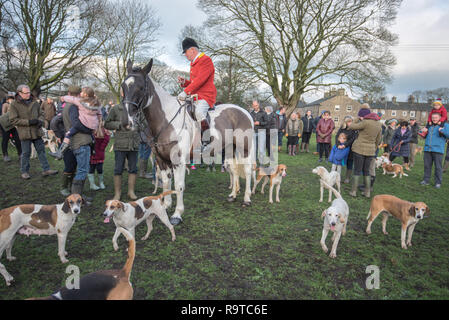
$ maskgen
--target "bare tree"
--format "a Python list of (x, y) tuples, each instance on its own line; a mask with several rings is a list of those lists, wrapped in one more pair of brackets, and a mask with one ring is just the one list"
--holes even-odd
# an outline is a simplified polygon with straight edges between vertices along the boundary
[(288, 111), (293, 110), (304, 93), (325, 86), (343, 85), (368, 91), (373, 87), (381, 87), (390, 80), (391, 67), (395, 64), (395, 59), (389, 48), (396, 43), (397, 37), (387, 29), (394, 22), (401, 0), (274, 0), (200, 0), (198, 5), (208, 16), (207, 26), (215, 36), (215, 52), (224, 55), (230, 55), (228, 48), (232, 48), (232, 56), (242, 64), (246, 70), (268, 85), (279, 105), (288, 107)]
[(113, 29), (114, 31), (103, 44), (96, 60), (96, 64), (93, 73), (94, 77), (108, 89), (112, 92), (118, 101), (120, 100), (120, 85), (123, 81), (126, 75), (126, 64), (129, 59), (138, 63), (146, 63), (149, 57), (157, 55), (154, 47), (161, 24), (153, 8), (146, 2), (142, 0), (128, 0), (124, 1), (113, 1), (109, 3), (104, 25), (106, 29)]
[[(217, 102), (231, 103), (242, 106), (256, 97), (263, 97), (264, 102), (270, 97), (258, 90), (259, 80), (256, 75), (248, 71), (240, 61), (233, 56), (233, 48), (229, 46), (226, 48), (217, 48), (217, 44), (213, 34), (207, 34), (208, 28), (200, 27), (195, 27), (191, 25), (187, 25), (182, 30), (178, 38), (179, 43), (177, 47), (181, 48), (181, 42), (186, 37), (191, 37), (197, 42), (201, 50), (213, 58), (215, 69), (215, 84), (217, 88)], [(225, 51), (228, 54), (221, 54)]]
[(16, 62), (15, 65), (26, 75), (27, 83), (35, 95), (57, 84), (64, 79), (69, 77), (74, 70), (88, 64), (108, 35), (100, 32), (100, 16), (104, 14), (105, 0), (6, 0), (4, 4), (5, 26), (10, 32), (11, 38), (9, 49), (6, 53), (10, 62)]

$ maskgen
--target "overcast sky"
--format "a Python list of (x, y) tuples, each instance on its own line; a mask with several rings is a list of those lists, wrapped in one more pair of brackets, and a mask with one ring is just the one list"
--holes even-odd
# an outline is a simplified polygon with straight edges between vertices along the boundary
[[(404, 0), (399, 12), (396, 23), (391, 30), (399, 35), (399, 46), (393, 49), (398, 61), (393, 72), (394, 80), (387, 88), (388, 97), (397, 96), (399, 101), (404, 101), (411, 92), (419, 89), (423, 90), (449, 86), (449, 0)], [(188, 61), (181, 54), (181, 48), (178, 48), (178, 37), (183, 27), (189, 24), (199, 26), (205, 21), (206, 15), (196, 7), (196, 0), (148, 0), (157, 11), (162, 23), (160, 38), (160, 43), (164, 48), (164, 54), (158, 58), (174, 68), (189, 71)], [(306, 97), (307, 102), (316, 97)]]

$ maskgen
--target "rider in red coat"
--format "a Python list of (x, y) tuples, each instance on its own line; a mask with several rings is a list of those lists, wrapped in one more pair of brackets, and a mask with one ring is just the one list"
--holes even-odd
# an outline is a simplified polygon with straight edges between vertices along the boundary
[(192, 38), (187, 38), (182, 42), (183, 52), (188, 60), (191, 62), (190, 76), (190, 80), (187, 80), (181, 77), (177, 77), (180, 84), (184, 89), (178, 96), (178, 100), (185, 100), (188, 95), (198, 94), (198, 99), (196, 103), (196, 116), (198, 121), (206, 120), (207, 111), (215, 105), (217, 92), (214, 82), (214, 77), (215, 69), (211, 58), (204, 54), (199, 52), (197, 43)]

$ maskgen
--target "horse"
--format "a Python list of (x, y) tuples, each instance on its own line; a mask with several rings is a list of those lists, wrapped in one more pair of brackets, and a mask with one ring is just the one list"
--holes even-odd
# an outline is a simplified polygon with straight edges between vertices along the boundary
[[(122, 117), (122, 126), (129, 130), (143, 130), (155, 155), (157, 164), (161, 171), (163, 190), (167, 191), (171, 189), (171, 176), (173, 172), (177, 200), (176, 209), (169, 221), (175, 226), (182, 221), (182, 215), (184, 211), (183, 194), (185, 187), (185, 165), (189, 162), (193, 149), (193, 141), (200, 141), (197, 135), (201, 135), (198, 123), (180, 102), (150, 78), (149, 74), (153, 64), (153, 58), (142, 68), (134, 68), (131, 59), (127, 63), (127, 74), (121, 86), (124, 109)], [(248, 111), (238, 106), (231, 104), (222, 104), (215, 107), (215, 111), (209, 111), (210, 121), (210, 143), (208, 147), (209, 153), (203, 151), (203, 157), (214, 150), (221, 153), (222, 149), (226, 149), (225, 162), (232, 172), (233, 182), (232, 192), (228, 197), (228, 201), (232, 202), (236, 200), (239, 176), (244, 177), (246, 181), (246, 185), (243, 203), (244, 207), (251, 205), (251, 184), (252, 166), (255, 161), (253, 144), (254, 122)], [(171, 204), (171, 195), (164, 197), (164, 205), (168, 208)]]

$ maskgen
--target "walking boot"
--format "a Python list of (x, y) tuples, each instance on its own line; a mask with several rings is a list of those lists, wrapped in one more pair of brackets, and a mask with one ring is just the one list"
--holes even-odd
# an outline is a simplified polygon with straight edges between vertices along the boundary
[(98, 174), (99, 180), (99, 188), (103, 190), (105, 189), (104, 180), (104, 174)]
[(305, 146), (306, 149), (306, 153), (309, 153), (309, 143), (306, 143)]
[(351, 181), (350, 180), (352, 174), (352, 170), (348, 169), (346, 171), (346, 175), (344, 180), (343, 183), (347, 184)]
[(72, 183), (71, 192), (73, 194), (78, 194), (82, 196), (87, 205), (90, 205), (93, 199), (92, 198), (85, 195), (83, 193), (84, 184), (86, 180), (78, 180), (74, 179)]
[(278, 147), (278, 152), (281, 152), (281, 148), (283, 147), (279, 146)]
[(69, 148), (69, 144), (64, 142), (63, 142), (59, 148), (55, 153), (49, 152), (49, 156), (50, 155), (54, 157), (59, 160), (61, 160), (63, 157), (63, 153)]
[(298, 143), (295, 147), (295, 150), (294, 155), (300, 154), (299, 153), (299, 145)]
[(120, 200), (121, 194), (121, 188), (122, 176), (120, 175), (114, 175), (113, 179), (114, 183), (114, 195), (113, 200)]
[(372, 193), (374, 191), (373, 186), (376, 179), (376, 176), (371, 176), (371, 185), (370, 188)]
[(132, 200), (137, 200), (137, 197), (134, 192), (135, 188), (136, 181), (137, 175), (135, 174), (128, 174), (128, 197)]
[(69, 174), (63, 173), (62, 178), (62, 188), (60, 191), (61, 194), (65, 197), (69, 196), (71, 193), (71, 183), (73, 179), (73, 174)]
[(88, 174), (88, 178), (90, 186), (90, 189), (96, 191), (100, 189), (95, 183), (95, 175), (93, 174)]
[(371, 188), (371, 177), (369, 176), (364, 176), (365, 187), (364, 196), (368, 198), (370, 198)]
[(354, 175), (353, 178), (352, 188), (350, 193), (349, 194), (350, 196), (355, 197), (357, 196), (357, 189), (360, 177), (361, 176), (358, 176)]
[(144, 166), (144, 159), (139, 159), (138, 166), (138, 173), (139, 171), (138, 176), (139, 178), (143, 178), (144, 176), (145, 169)]

